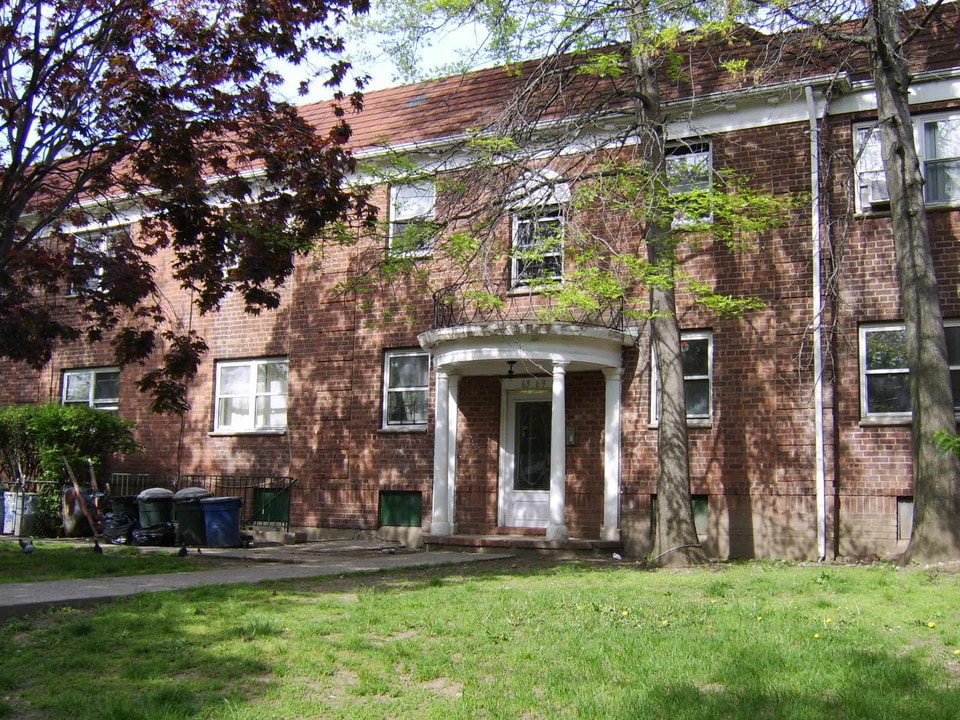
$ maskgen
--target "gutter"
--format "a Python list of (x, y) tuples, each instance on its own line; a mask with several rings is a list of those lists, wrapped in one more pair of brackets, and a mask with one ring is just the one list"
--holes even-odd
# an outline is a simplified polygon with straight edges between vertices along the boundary
[(820, 207), (820, 169), (821, 151), (817, 108), (812, 85), (806, 85), (805, 90), (810, 129), (811, 195), (811, 235), (813, 279), (812, 283), (814, 387), (815, 462), (816, 518), (817, 558), (821, 562), (826, 559), (826, 540), (827, 528), (825, 488), (824, 413), (822, 322), (823, 310), (821, 256), (822, 242), (822, 227)]

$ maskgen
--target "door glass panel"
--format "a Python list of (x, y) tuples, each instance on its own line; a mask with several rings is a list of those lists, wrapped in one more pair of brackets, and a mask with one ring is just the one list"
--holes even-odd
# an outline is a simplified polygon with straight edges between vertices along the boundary
[(514, 490), (527, 491), (550, 491), (550, 446), (551, 424), (551, 401), (540, 402), (517, 402), (516, 408), (515, 467)]

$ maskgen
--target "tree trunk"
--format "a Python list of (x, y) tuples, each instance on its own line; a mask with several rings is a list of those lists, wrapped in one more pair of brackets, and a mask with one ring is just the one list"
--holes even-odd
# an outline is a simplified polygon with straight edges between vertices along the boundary
[[(651, 288), (651, 326), (652, 348), (657, 360), (657, 406), (659, 410), (658, 442), (657, 518), (650, 564), (661, 566), (679, 566), (705, 562), (706, 556), (698, 541), (691, 502), (686, 407), (680, 346), (680, 334), (675, 301), (675, 287), (672, 282)], [(672, 277), (675, 262), (674, 241), (669, 222), (659, 210), (657, 198), (665, 184), (665, 131), (657, 81), (656, 51), (646, 37), (654, 26), (646, 0), (639, 0), (631, 6), (631, 62), (636, 94), (635, 102), (636, 126), (641, 135), (641, 159), (651, 178), (647, 201), (649, 205), (644, 230), (648, 261)]]
[(901, 291), (912, 404), (912, 448), (914, 495), (914, 530), (903, 561), (932, 562), (960, 558), (960, 460), (953, 453), (940, 453), (932, 438), (937, 431), (957, 432), (945, 336), (924, 203), (923, 178), (916, 148), (908, 98), (910, 78), (899, 40), (898, 21), (899, 4), (888, 0), (873, 0), (871, 7), (874, 33), (870, 56), (876, 91), (882, 154), (891, 205), (892, 229)]

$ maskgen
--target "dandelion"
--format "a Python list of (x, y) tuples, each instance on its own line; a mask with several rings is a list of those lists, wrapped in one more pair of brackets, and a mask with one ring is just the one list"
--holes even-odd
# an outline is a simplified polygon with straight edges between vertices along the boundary
[(818, 639), (822, 636), (818, 633), (814, 633), (813, 637), (816, 639)]
[(624, 617), (628, 616), (629, 612), (628, 610), (624, 609), (622, 612), (622, 616)]
[(669, 620), (664, 620), (661, 622), (661, 626), (665, 626), (669, 625)]
[(960, 655), (960, 649), (955, 649), (953, 653), (955, 655)]
[(936, 627), (936, 623), (931, 621), (927, 623), (927, 627), (932, 629)]
[(829, 624), (833, 622), (832, 618), (827, 617), (825, 620), (826, 623)]
[(757, 619), (758, 622), (763, 622), (763, 616), (758, 615), (756, 619)]

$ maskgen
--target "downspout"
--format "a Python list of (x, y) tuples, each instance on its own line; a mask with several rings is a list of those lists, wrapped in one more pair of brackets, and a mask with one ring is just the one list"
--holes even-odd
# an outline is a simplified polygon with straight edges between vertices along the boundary
[(813, 317), (812, 326), (813, 333), (815, 454), (816, 528), (818, 561), (826, 560), (826, 483), (824, 461), (824, 402), (823, 379), (822, 319), (823, 310), (821, 256), (822, 232), (821, 224), (820, 175), (820, 141), (816, 102), (812, 87), (807, 85), (805, 91), (810, 130), (811, 196), (811, 235), (813, 279), (812, 292)]

